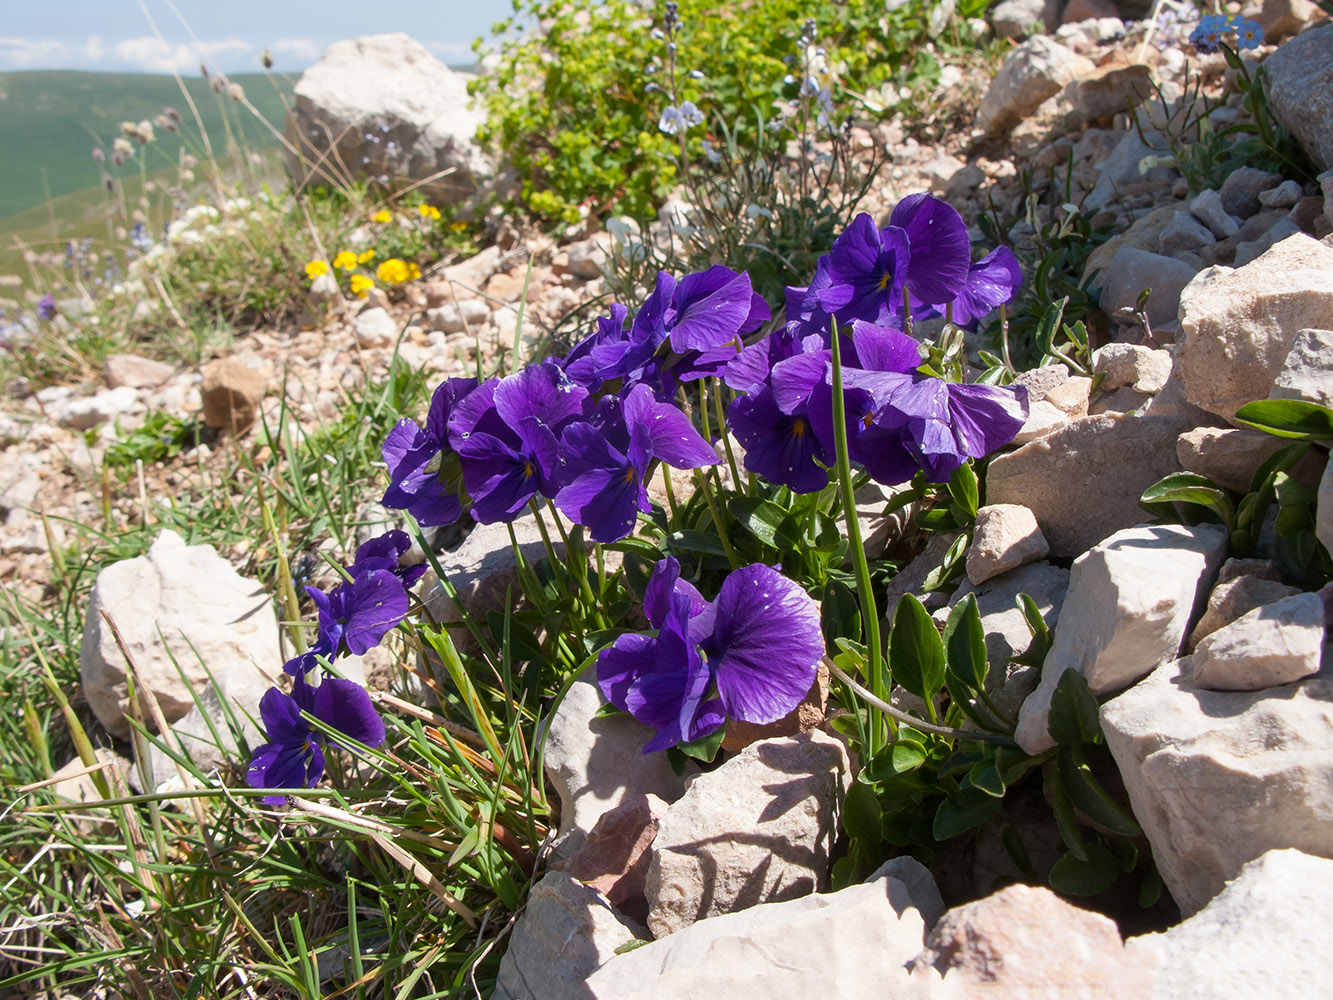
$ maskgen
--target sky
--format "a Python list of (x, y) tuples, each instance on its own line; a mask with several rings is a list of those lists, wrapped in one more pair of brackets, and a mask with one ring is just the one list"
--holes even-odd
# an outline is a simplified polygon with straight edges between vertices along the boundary
[(392, 0), (388, 3), (347, 0), (79, 0), (0, 0), (0, 71), (51, 69), (167, 73), (174, 69), (196, 73), (201, 62), (223, 73), (258, 71), (261, 52), (271, 50), (277, 71), (299, 71), (314, 63), (331, 42), (363, 35), (406, 31), (446, 64), (472, 63), (471, 43), (476, 36), (489, 34), (491, 24), (511, 14), (510, 0)]

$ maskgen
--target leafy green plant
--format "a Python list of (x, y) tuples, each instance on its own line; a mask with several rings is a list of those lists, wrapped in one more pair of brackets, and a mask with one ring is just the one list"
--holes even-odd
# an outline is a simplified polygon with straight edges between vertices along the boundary
[(1219, 188), (1231, 172), (1245, 165), (1308, 181), (1316, 174), (1305, 152), (1273, 115), (1267, 104), (1261, 65), (1255, 69), (1228, 44), (1219, 46), (1234, 77), (1234, 85), (1240, 96), (1244, 116), (1219, 128), (1213, 121), (1214, 112), (1228, 105), (1226, 92), (1212, 100), (1203, 93), (1203, 76), (1191, 74), (1186, 66), (1184, 95), (1179, 101), (1167, 101), (1156, 83), (1157, 100), (1150, 106), (1164, 113), (1160, 119), (1151, 118), (1151, 112), (1141, 111), (1134, 115), (1135, 128), (1147, 144), (1147, 129), (1165, 136), (1169, 155), (1153, 157), (1154, 164), (1176, 166), (1188, 182), (1192, 192)]
[[(1071, 163), (1065, 177), (1064, 201), (1053, 209), (1049, 221), (1040, 224), (1037, 209), (1041, 198), (1033, 191), (1025, 199), (1024, 219), (1032, 233), (1029, 246), (1021, 243), (1014, 249), (1023, 267), (1025, 279), (1016, 302), (982, 327), (982, 335), (991, 348), (1002, 353), (1002, 359), (988, 358), (986, 364), (1002, 366), (1011, 373), (1054, 359), (1069, 364), (1072, 369), (1090, 374), (1087, 326), (1098, 321), (1100, 289), (1095, 285), (1096, 272), (1085, 274), (1089, 256), (1110, 234), (1108, 227), (1092, 225), (1092, 218), (1067, 200), (1073, 175)], [(1009, 230), (994, 212), (978, 216), (978, 224), (989, 241), (1004, 242)]]
[(1252, 557), (1258, 549), (1269, 513), (1274, 510), (1275, 556), (1286, 575), (1314, 589), (1333, 579), (1333, 559), (1316, 534), (1317, 491), (1291, 475), (1296, 466), (1310, 451), (1314, 442), (1333, 441), (1333, 410), (1304, 400), (1265, 400), (1247, 403), (1235, 413), (1238, 422), (1295, 443), (1278, 450), (1258, 467), (1244, 496), (1237, 497), (1206, 476), (1185, 472), (1169, 475), (1148, 488), (1139, 499), (1142, 506), (1159, 518), (1194, 523), (1205, 519), (1223, 524), (1228, 530), (1230, 555), (1241, 558)]
[(133, 467), (138, 462), (149, 464), (171, 459), (187, 448), (198, 443), (199, 427), (163, 411), (152, 411), (145, 418), (143, 424), (128, 435), (115, 441), (107, 447), (104, 458), (106, 465), (115, 468)]
[[(831, 72), (847, 89), (868, 95), (891, 81), (910, 90), (939, 70), (923, 43), (932, 37), (928, 4), (918, 0), (889, 9), (877, 1), (797, 3), (793, 0), (723, 9), (697, 0), (679, 3), (681, 30), (673, 58), (679, 69), (679, 89), (664, 97), (662, 76), (668, 54), (662, 41), (660, 16), (629, 0), (516, 0), (516, 17), (496, 26), (497, 34), (510, 33), (500, 46), (498, 69), (471, 85), (473, 94), (486, 100), (489, 116), (480, 138), (508, 156), (522, 179), (521, 199), (530, 210), (554, 220), (574, 222), (587, 210), (600, 216), (610, 210), (646, 221), (679, 180), (678, 141), (658, 128), (659, 116), (672, 100), (694, 102), (708, 118), (738, 129), (735, 139), (743, 149), (756, 149), (758, 136), (748, 123), (773, 119), (799, 91), (795, 43), (803, 23), (812, 18), (828, 34), (819, 41)], [(984, 4), (960, 4), (958, 19), (981, 13)], [(687, 141), (694, 160), (703, 152), (702, 136)], [(530, 34), (519, 28), (528, 22), (539, 27)]]

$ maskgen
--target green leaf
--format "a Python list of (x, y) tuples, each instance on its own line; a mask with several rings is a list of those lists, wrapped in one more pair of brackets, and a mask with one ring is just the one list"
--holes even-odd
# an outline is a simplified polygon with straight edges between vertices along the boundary
[(1144, 504), (1181, 502), (1200, 505), (1214, 511), (1230, 530), (1235, 520), (1235, 506), (1231, 497), (1214, 482), (1206, 477), (1187, 472), (1181, 472), (1164, 477), (1144, 491), (1139, 502)]
[(1113, 799), (1093, 774), (1089, 766), (1081, 759), (1076, 748), (1060, 753), (1057, 764), (1062, 782), (1073, 806), (1087, 817), (1091, 823), (1108, 833), (1129, 837), (1141, 835), (1141, 828), (1129, 811)]
[(960, 534), (946, 552), (939, 566), (928, 573), (921, 585), (922, 591), (933, 591), (941, 588), (962, 569), (964, 556), (971, 542), (970, 532), (965, 532)]
[(1035, 601), (1028, 594), (1018, 594), (1018, 600), (1025, 622), (1032, 633), (1032, 640), (1021, 655), (1011, 657), (1013, 663), (1041, 668), (1051, 645), (1050, 631)]
[(1234, 414), (1237, 422), (1279, 437), (1310, 441), (1319, 440), (1333, 440), (1333, 409), (1303, 400), (1261, 400), (1245, 404)]
[(722, 543), (716, 534), (694, 530), (683, 530), (670, 534), (667, 538), (667, 545), (674, 550), (691, 551), (723, 556), (727, 555)]
[(1005, 783), (997, 768), (995, 760), (989, 757), (974, 764), (968, 773), (968, 779), (972, 787), (976, 788), (987, 794), (998, 798), (1004, 795), (1006, 788)]
[(969, 788), (961, 790), (953, 796), (942, 801), (937, 809), (932, 825), (932, 834), (937, 841), (945, 841), (980, 826), (999, 812), (1003, 801), (978, 789)]
[(950, 672), (972, 690), (983, 691), (988, 668), (984, 630), (975, 595), (969, 594), (955, 604), (946, 623), (942, 636), (947, 652), (947, 664)]
[(687, 756), (705, 763), (711, 763), (715, 758), (723, 742), (727, 726), (725, 722), (711, 733), (691, 742), (683, 742), (677, 745), (677, 749)]
[(779, 528), (788, 516), (788, 512), (770, 501), (758, 497), (738, 496), (727, 500), (726, 507), (733, 517), (763, 544), (772, 547), (777, 547), (776, 536)]
[(918, 513), (914, 519), (917, 526), (926, 530), (935, 531), (951, 531), (969, 525), (960, 525), (957, 520), (950, 505), (935, 507), (929, 510)]
[(926, 761), (928, 754), (926, 747), (916, 741), (900, 739), (879, 752), (870, 764), (868, 779), (876, 782), (890, 779), (910, 772), (918, 768)]
[(1061, 675), (1052, 696), (1048, 722), (1048, 733), (1060, 745), (1071, 746), (1086, 742), (1098, 742), (1101, 737), (1097, 702), (1083, 676), (1071, 667)]
[(1080, 859), (1071, 851), (1065, 854), (1053, 865), (1048, 877), (1049, 884), (1056, 891), (1067, 895), (1084, 896), (1096, 895), (1110, 888), (1122, 872), (1120, 859), (1102, 844), (1094, 843), (1087, 846), (1087, 859)]
[(1043, 775), (1043, 787), (1045, 796), (1050, 803), (1059, 834), (1071, 854), (1081, 860), (1087, 860), (1087, 847), (1074, 812), (1073, 805), (1054, 766), (1045, 768)]
[(892, 678), (904, 689), (929, 702), (945, 681), (945, 655), (943, 643), (933, 620), (919, 600), (909, 593), (901, 598), (895, 611), (889, 639), (889, 661)]
[(853, 590), (841, 581), (831, 580), (825, 584), (821, 596), (821, 625), (826, 647), (834, 646), (838, 638), (844, 636), (862, 636), (862, 629), (859, 600)]
[(979, 485), (977, 476), (969, 460), (957, 468), (951, 476), (948, 486), (949, 492), (953, 499), (966, 513), (967, 523), (975, 521), (979, 502)]
[(872, 788), (860, 781), (854, 781), (844, 801), (842, 817), (844, 826), (848, 834), (868, 847), (873, 847), (881, 843), (883, 836), (883, 815), (877, 796)]
[(1038, 324), (1036, 332), (1036, 343), (1043, 352), (1050, 353), (1053, 347), (1055, 335), (1060, 327), (1064, 311), (1069, 301), (1068, 295), (1051, 304), (1044, 312)]

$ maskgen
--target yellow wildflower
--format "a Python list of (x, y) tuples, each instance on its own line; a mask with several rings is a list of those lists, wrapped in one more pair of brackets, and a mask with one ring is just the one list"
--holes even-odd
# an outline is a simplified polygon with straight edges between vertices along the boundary
[(379, 279), (387, 284), (398, 285), (420, 277), (420, 271), (415, 263), (410, 263), (398, 258), (390, 258), (379, 265), (376, 272)]
[(386, 208), (378, 211), (372, 215), (372, 221), (379, 223), (387, 223), (391, 221), (392, 217), (390, 211)]
[(436, 221), (440, 220), (441, 214), (437, 207), (428, 204), (419, 205), (419, 212), (422, 217)]
[(353, 270), (357, 263), (357, 255), (350, 251), (341, 251), (336, 256), (332, 264), (333, 268), (348, 271)]
[(371, 249), (363, 252), (356, 258), (358, 264), (364, 264), (374, 259), (376, 255), (375, 250)]
[(319, 277), (329, 273), (329, 264), (323, 260), (311, 260), (305, 267), (305, 272), (309, 280), (312, 281)]
[(350, 281), (350, 289), (353, 294), (360, 298), (366, 298), (370, 288), (374, 287), (374, 281), (366, 275), (360, 274), (352, 274)]

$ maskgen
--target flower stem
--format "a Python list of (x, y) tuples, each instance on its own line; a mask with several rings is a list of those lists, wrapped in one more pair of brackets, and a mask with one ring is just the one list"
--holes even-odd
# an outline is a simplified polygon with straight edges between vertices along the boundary
[(895, 708), (885, 701), (875, 696), (835, 664), (827, 655), (824, 660), (831, 673), (872, 706), (897, 721), (924, 732), (962, 740), (1009, 746), (1015, 745), (1013, 739), (999, 734), (955, 729), (926, 722)]
[[(557, 557), (541, 511), (535, 496), (529, 500), (529, 507), (533, 514), (558, 586), (563, 594), (569, 594), (568, 580), (564, 566)], [(568, 549), (567, 538), (565, 538), (566, 548), (566, 555), (568, 558)]]
[(738, 569), (742, 564), (733, 549), (725, 531), (718, 506), (712, 492), (706, 471), (702, 470), (696, 470), (696, 480), (698, 487), (703, 494), (720, 541), (732, 569)]
[[(869, 674), (871, 693), (882, 702), (887, 702), (887, 685), (885, 681), (883, 655), (879, 627), (879, 619), (856, 509), (848, 446), (838, 329), (835, 320), (832, 329), (832, 391), (837, 473), (848, 540), (856, 575), (869, 658)], [(881, 728), (876, 724), (870, 728), (867, 755), (872, 756), (883, 745)]]
[(731, 442), (731, 437), (727, 431), (721, 399), (721, 388), (719, 379), (713, 377), (709, 379), (714, 411), (730, 469), (734, 486), (738, 490), (743, 489), (743, 482)]
[(665, 463), (661, 463), (661, 469), (663, 474), (664, 488), (668, 504), (670, 523), (674, 526), (677, 522), (677, 504), (671, 478), (671, 467)]

